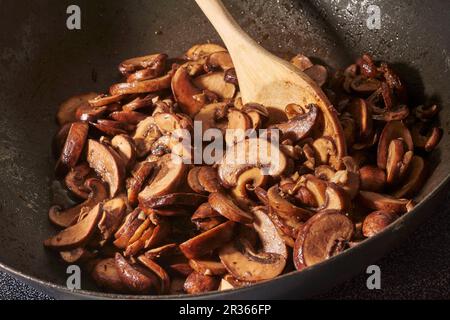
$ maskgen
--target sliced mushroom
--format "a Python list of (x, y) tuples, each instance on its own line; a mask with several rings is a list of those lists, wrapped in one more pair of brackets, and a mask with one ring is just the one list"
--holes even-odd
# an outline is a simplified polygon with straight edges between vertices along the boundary
[(236, 91), (236, 87), (232, 84), (225, 81), (224, 76), (224, 72), (214, 72), (202, 75), (194, 79), (194, 84), (199, 88), (206, 90), (215, 94), (223, 99), (230, 99), (234, 97)]
[(153, 145), (162, 135), (162, 134), (158, 128), (153, 117), (148, 117), (142, 121), (138, 124), (133, 138), (136, 148), (138, 157), (143, 157), (149, 153)]
[(154, 120), (160, 131), (164, 134), (172, 134), (175, 130), (179, 130), (183, 129), (187, 130), (192, 131), (193, 126), (192, 121), (189, 117), (184, 117), (180, 114), (181, 115), (170, 113), (159, 113), (154, 116)]
[(378, 167), (382, 169), (386, 169), (386, 166), (389, 146), (392, 140), (402, 138), (407, 147), (407, 151), (413, 151), (413, 143), (411, 135), (407, 127), (400, 121), (391, 121), (386, 124), (381, 134), (378, 146), (377, 155), (377, 163)]
[[(414, 125), (411, 131), (413, 141), (415, 146), (429, 152), (435, 149), (441, 139), (443, 134), (443, 130), (437, 127), (433, 127), (427, 130), (426, 126), (423, 124)], [(429, 131), (427, 132), (424, 135), (424, 131)]]
[(319, 209), (324, 210), (334, 210), (338, 211), (342, 213), (347, 213), (351, 207), (351, 200), (349, 194), (341, 187), (334, 183), (330, 182), (327, 185), (325, 192), (325, 201), (324, 205)]
[(379, 210), (392, 211), (399, 214), (403, 213), (407, 211), (406, 206), (410, 200), (404, 199), (398, 199), (388, 195), (380, 194), (374, 192), (364, 191), (360, 191), (358, 198), (361, 203), (366, 207), (375, 210)]
[(115, 246), (122, 249), (126, 248), (130, 240), (133, 236), (138, 228), (143, 224), (147, 217), (141, 218), (140, 219), (141, 211), (139, 208), (137, 208), (134, 210), (125, 217), (124, 221), (120, 227), (113, 236), (117, 239), (113, 242)]
[(391, 121), (399, 120), (403, 120), (407, 118), (409, 114), (409, 109), (407, 105), (401, 105), (394, 108), (396, 109), (383, 110), (383, 112), (376, 114), (375, 114), (371, 117), (375, 120), (388, 122)]
[(113, 197), (122, 189), (123, 183), (125, 176), (125, 167), (123, 162), (117, 152), (111, 148), (95, 140), (89, 139), (87, 145), (87, 161), (90, 167), (94, 169), (99, 176), (109, 185), (110, 196)]
[(377, 90), (381, 85), (381, 83), (378, 79), (372, 78), (368, 78), (362, 75), (358, 75), (352, 80), (350, 85), (353, 90), (358, 93), (366, 94), (370, 94)]
[(197, 236), (186, 241), (179, 246), (184, 255), (189, 259), (201, 258), (201, 257), (222, 246), (233, 238), (235, 222), (231, 221), (227, 221)]
[(245, 113), (237, 109), (229, 109), (228, 116), (228, 122), (227, 129), (225, 135), (225, 139), (227, 146), (232, 145), (238, 142), (242, 141), (246, 138), (247, 130), (252, 129), (252, 121), (250, 117)]
[(398, 219), (398, 215), (391, 211), (384, 211), (380, 210), (382, 211), (377, 211), (373, 212), (366, 216), (363, 223), (362, 230), (364, 237), (371, 237), (377, 234), (382, 231), (397, 219)]
[(364, 99), (356, 98), (351, 100), (347, 107), (347, 110), (355, 121), (359, 130), (359, 140), (364, 140), (368, 138), (372, 132), (373, 128), (372, 117), (371, 110), (367, 104)]
[(189, 259), (189, 264), (194, 271), (204, 275), (210, 276), (223, 275), (227, 273), (227, 270), (224, 265), (219, 261), (209, 260), (193, 259)]
[(179, 246), (175, 243), (171, 243), (155, 248), (154, 248), (147, 250), (144, 254), (147, 258), (152, 260), (159, 259), (176, 254), (178, 247)]
[(69, 251), (60, 251), (60, 255), (63, 260), (67, 263), (69, 264), (80, 263), (84, 263), (94, 258), (96, 254), (95, 253), (90, 251), (85, 248), (80, 247)]
[(58, 162), (56, 171), (59, 173), (66, 172), (67, 170), (76, 166), (83, 150), (87, 137), (89, 128), (87, 123), (81, 122), (76, 122), (71, 125), (69, 130), (67, 138), (62, 151)]
[(210, 193), (222, 191), (222, 187), (219, 181), (217, 171), (215, 168), (207, 166), (202, 166), (199, 170), (197, 176), (199, 182), (202, 187), (205, 191)]
[(108, 258), (99, 261), (96, 263), (91, 274), (94, 281), (99, 287), (105, 290), (115, 292), (122, 292), (126, 290), (125, 286), (122, 282), (121, 278), (119, 277), (119, 273), (116, 267), (114, 258)]
[(339, 160), (336, 156), (337, 154), (336, 146), (334, 144), (331, 138), (326, 137), (322, 137), (317, 139), (312, 143), (312, 147), (314, 151), (315, 157), (315, 164), (330, 164), (335, 168), (339, 169), (340, 165)]
[(360, 177), (359, 170), (358, 166), (353, 158), (347, 156), (342, 159), (346, 169), (337, 171), (334, 175), (330, 180), (330, 182), (335, 183), (339, 186), (343, 188), (345, 192), (349, 195), (350, 199), (353, 199), (357, 194), (359, 190), (360, 186)]
[(166, 271), (158, 264), (152, 260), (150, 259), (145, 255), (142, 255), (138, 257), (138, 259), (141, 263), (155, 274), (160, 278), (160, 284), (158, 292), (160, 294), (166, 294), (169, 292), (170, 286), (170, 278)]
[(140, 81), (120, 83), (112, 85), (110, 88), (110, 94), (113, 95), (134, 94), (139, 93), (150, 93), (159, 91), (170, 88), (172, 79), (173, 72), (169, 72), (169, 73), (165, 75), (158, 78)]
[(417, 156), (413, 156), (410, 163), (407, 171), (401, 186), (395, 191), (394, 191), (392, 195), (397, 198), (409, 197), (413, 196), (420, 187), (425, 179), (425, 176), (427, 171), (425, 165), (425, 161), (421, 157)]
[(319, 207), (323, 206), (326, 202), (326, 196), (325, 194), (327, 186), (327, 183), (310, 174), (304, 176), (300, 179), (299, 183), (305, 186), (313, 195)]
[(149, 198), (142, 198), (139, 204), (141, 208), (145, 211), (148, 209), (155, 209), (169, 207), (173, 206), (190, 207), (196, 207), (203, 203), (207, 201), (208, 198), (206, 196), (195, 193), (170, 193), (165, 195), (156, 196), (156, 195)]
[(114, 120), (124, 123), (135, 125), (144, 120), (144, 119), (148, 116), (144, 114), (139, 112), (133, 111), (115, 111), (108, 116)]
[(163, 156), (156, 162), (153, 175), (144, 190), (140, 192), (138, 198), (140, 203), (145, 202), (153, 197), (167, 194), (175, 190), (175, 189), (183, 179), (185, 176), (186, 166), (180, 157), (173, 154), (167, 154)]
[(384, 188), (386, 184), (386, 176), (385, 171), (375, 166), (368, 165), (363, 167), (359, 170), (360, 176), (360, 186), (361, 190), (376, 192), (381, 192)]
[(287, 169), (287, 159), (277, 146), (268, 141), (261, 138), (251, 138), (240, 142), (227, 150), (218, 168), (218, 175), (224, 185), (228, 187), (235, 187), (237, 184), (238, 178), (241, 173), (253, 167), (261, 168), (263, 170), (263, 174), (269, 175), (275, 178), (280, 176)]
[(222, 71), (226, 71), (230, 69), (234, 68), (234, 66), (231, 57), (229, 53), (224, 51), (219, 51), (221, 52), (215, 52), (209, 55), (206, 60), (204, 67), (206, 72), (210, 72), (215, 70), (219, 67)]
[(136, 148), (133, 140), (130, 136), (122, 134), (121, 135), (117, 135), (111, 140), (111, 144), (115, 149), (119, 155), (123, 160), (126, 167), (127, 168), (131, 168), (134, 164), (134, 162), (136, 158)]
[(93, 172), (90, 168), (87, 163), (82, 163), (71, 170), (66, 176), (64, 180), (66, 186), (73, 194), (82, 199), (87, 199), (89, 195), (89, 191), (85, 184), (86, 180), (91, 176)]
[(290, 61), (291, 63), (297, 67), (302, 71), (304, 71), (314, 66), (310, 59), (302, 54), (297, 54), (297, 55), (293, 57)]
[(428, 121), (435, 117), (439, 112), (439, 109), (437, 105), (434, 105), (426, 107), (424, 105), (420, 105), (415, 108), (414, 109), (414, 113), (415, 117), (422, 121)]
[(328, 78), (328, 72), (327, 68), (321, 65), (316, 64), (304, 70), (303, 72), (307, 75), (313, 80), (321, 87), (325, 84)]
[(91, 93), (82, 94), (80, 95), (74, 96), (68, 99), (61, 104), (58, 109), (56, 117), (59, 125), (62, 126), (65, 124), (75, 122), (76, 120), (76, 111), (80, 105), (87, 103), (91, 99), (97, 96), (99, 94), (91, 92)]
[(93, 107), (100, 107), (105, 106), (119, 102), (126, 96), (122, 94), (112, 95), (110, 95), (100, 94), (94, 98), (89, 100), (89, 104)]
[(214, 192), (209, 195), (208, 201), (212, 208), (223, 216), (232, 221), (233, 221), (245, 224), (253, 222), (253, 217), (247, 212), (238, 207), (230, 196), (222, 192)]
[(189, 172), (187, 178), (187, 182), (190, 188), (194, 191), (201, 194), (206, 192), (204, 191), (206, 191), (202, 185), (201, 185), (199, 180), (198, 175), (199, 172), (202, 167), (200, 166), (196, 166), (198, 167), (193, 167)]
[(224, 102), (216, 103), (209, 104), (203, 107), (195, 116), (194, 121), (202, 122), (202, 134), (207, 130), (211, 128), (216, 128), (220, 129), (224, 132), (227, 122), (223, 120), (226, 119), (228, 108), (228, 104)]
[(335, 176), (336, 172), (333, 168), (327, 165), (321, 165), (317, 167), (316, 167), (314, 171), (314, 175), (320, 179), (325, 181), (329, 181)]
[(103, 213), (98, 225), (99, 230), (103, 241), (109, 240), (114, 234), (120, 226), (125, 215), (127, 210), (127, 205), (126, 200), (124, 196), (119, 196), (108, 201), (103, 204)]
[(93, 122), (97, 120), (103, 116), (108, 109), (108, 106), (94, 107), (92, 106), (88, 103), (83, 103), (76, 109), (75, 116), (77, 120), (82, 121)]
[(254, 213), (256, 218), (254, 224), (255, 229), (261, 240), (262, 248), (260, 252), (255, 252), (248, 240), (242, 236), (229, 243), (220, 249), (219, 256), (222, 262), (230, 273), (236, 278), (242, 281), (260, 281), (274, 278), (282, 272), (286, 264), (287, 256), (287, 250), (282, 238), (279, 235), (274, 225), (262, 208), (255, 208)]
[(75, 224), (63, 230), (56, 235), (44, 241), (45, 246), (53, 249), (61, 251), (66, 250), (70, 250), (82, 246), (89, 241), (91, 237), (94, 233), (96, 229), (97, 224), (101, 216), (102, 210), (102, 204), (98, 204), (93, 208), (92, 208), (86, 216), (82, 220)]
[(398, 184), (402, 179), (408, 167), (413, 155), (412, 151), (405, 151), (405, 145), (402, 139), (395, 139), (391, 141), (388, 149), (388, 153), (386, 165), (386, 182), (390, 185)]
[(299, 233), (295, 243), (294, 252), (294, 264), (297, 270), (301, 270), (305, 268), (321, 262), (342, 252), (352, 238), (354, 233), (354, 225), (350, 219), (338, 211), (332, 210), (326, 210), (318, 213), (308, 221)]
[(236, 187), (231, 190), (233, 196), (243, 207), (247, 207), (253, 204), (253, 201), (250, 200), (248, 193), (248, 191), (254, 191), (255, 188), (262, 187), (268, 182), (269, 178), (267, 175), (263, 175), (259, 168), (252, 168), (239, 175)]
[(218, 213), (218, 212), (213, 209), (209, 203), (202, 203), (197, 209), (192, 216), (191, 221), (196, 225), (198, 229), (202, 231), (206, 231), (211, 229), (217, 226), (225, 221), (225, 218)]
[(61, 207), (55, 206), (51, 207), (49, 211), (49, 217), (50, 221), (56, 225), (61, 227), (66, 228), (72, 225), (77, 221), (83, 210), (87, 211), (91, 210), (94, 206), (108, 198), (108, 193), (104, 185), (101, 181), (97, 179), (92, 178), (85, 181), (86, 190), (90, 190), (88, 198), (82, 203), (68, 209), (61, 211)]
[(154, 94), (148, 94), (142, 97), (139, 96), (127, 103), (122, 106), (122, 110), (125, 112), (131, 112), (140, 109), (152, 106), (155, 104), (159, 97)]
[(161, 72), (164, 67), (167, 56), (166, 54), (152, 54), (149, 55), (128, 59), (124, 61), (119, 64), (119, 71), (124, 75), (128, 75), (138, 70), (148, 68), (152, 69), (156, 73)]
[(292, 118), (287, 122), (270, 126), (273, 128), (279, 129), (283, 135), (283, 139), (289, 139), (295, 142), (303, 138), (308, 135), (316, 122), (318, 115), (318, 108), (314, 105), (309, 105), (305, 110), (309, 110), (303, 114), (296, 116)]
[(134, 169), (132, 173), (132, 177), (127, 180), (127, 194), (129, 203), (133, 206), (137, 204), (138, 200), (138, 195), (147, 179), (150, 175), (155, 167), (155, 162), (150, 162), (145, 161), (138, 164), (136, 169)]
[(132, 293), (140, 294), (144, 294), (156, 289), (158, 282), (157, 277), (151, 272), (136, 264), (132, 264), (125, 259), (120, 253), (116, 253), (115, 260), (115, 265), (118, 272), (120, 278), (125, 287)]
[(200, 274), (202, 273), (192, 272), (186, 279), (184, 285), (184, 291), (189, 294), (195, 294), (207, 292), (212, 291), (217, 289), (219, 285), (219, 279), (216, 277)]
[(360, 69), (361, 74), (369, 78), (376, 78), (378, 74), (378, 71), (376, 66), (371, 56), (367, 54), (363, 54), (359, 59), (358, 57), (357, 62), (356, 62)]
[(226, 52), (227, 50), (221, 46), (216, 44), (208, 43), (206, 44), (199, 44), (195, 45), (188, 50), (185, 55), (187, 59), (192, 60), (197, 60), (203, 57), (208, 56), (216, 52)]

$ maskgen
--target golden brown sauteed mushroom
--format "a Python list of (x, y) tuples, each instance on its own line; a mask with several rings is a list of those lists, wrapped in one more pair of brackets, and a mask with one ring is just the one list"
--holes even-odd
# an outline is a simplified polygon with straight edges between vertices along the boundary
[(59, 129), (52, 142), (56, 160), (55, 175), (66, 188), (74, 203), (55, 203), (49, 210), (49, 220), (63, 230), (44, 241), (44, 246), (57, 252), (66, 263), (78, 263), (86, 269), (99, 288), (105, 291), (132, 294), (196, 294), (216, 290), (228, 290), (272, 279), (295, 268), (300, 271), (341, 253), (365, 238), (373, 237), (413, 209), (415, 196), (431, 171), (429, 155), (437, 146), (444, 132), (438, 126), (438, 106), (413, 105), (400, 78), (387, 63), (374, 61), (367, 53), (341, 72), (315, 63), (300, 53), (290, 61), (320, 85), (334, 106), (329, 108), (293, 101), (277, 113), (269, 113), (270, 108), (253, 101), (242, 101), (233, 61), (225, 48), (215, 44), (198, 44), (186, 51), (182, 58), (170, 58), (162, 52), (124, 60), (118, 68), (123, 78), (105, 94), (91, 93), (77, 95), (63, 102), (56, 113)]

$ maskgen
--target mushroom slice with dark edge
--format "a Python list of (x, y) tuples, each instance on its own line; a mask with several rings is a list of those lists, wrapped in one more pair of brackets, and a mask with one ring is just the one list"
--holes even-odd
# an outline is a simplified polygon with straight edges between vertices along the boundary
[(138, 198), (140, 203), (145, 203), (145, 201), (149, 200), (153, 197), (164, 195), (174, 191), (177, 186), (178, 186), (185, 176), (186, 166), (180, 157), (173, 154), (166, 154), (159, 159), (155, 164), (154, 173), (146, 187), (139, 194)]
[(124, 196), (120, 196), (107, 201), (103, 205), (103, 213), (98, 225), (99, 230), (102, 236), (103, 241), (109, 240), (114, 234), (120, 226), (124, 216), (126, 214), (127, 208), (126, 198)]
[(235, 222), (231, 221), (226, 222), (221, 224), (186, 241), (179, 246), (181, 251), (188, 259), (192, 259), (199, 258), (222, 246), (233, 238)]
[(308, 111), (291, 119), (287, 122), (282, 123), (271, 126), (273, 128), (279, 129), (283, 135), (283, 139), (289, 139), (295, 142), (305, 137), (311, 130), (316, 122), (318, 114), (318, 108), (314, 105), (309, 105), (307, 108)]
[(420, 124), (415, 124), (411, 130), (412, 137), (414, 144), (414, 146), (429, 152), (435, 149), (442, 137), (443, 133), (442, 128), (436, 127), (428, 128), (422, 123), (418, 123)]
[(195, 193), (183, 193), (171, 193), (159, 196), (154, 196), (147, 198), (141, 198), (139, 205), (142, 210), (146, 211), (146, 209), (156, 209), (169, 207), (174, 206), (179, 206), (186, 207), (184, 206), (192, 207), (196, 207), (209, 200), (206, 196)]
[(218, 68), (224, 71), (234, 68), (234, 66), (231, 57), (229, 53), (224, 51), (220, 51), (222, 52), (215, 52), (209, 55), (206, 59), (204, 66), (205, 72), (209, 72), (213, 71)]
[(221, 129), (221, 132), (225, 130), (227, 112), (228, 108), (228, 104), (224, 102), (220, 102), (218, 103), (214, 103), (206, 105), (202, 108), (200, 110), (194, 117), (194, 121), (202, 122), (202, 133), (211, 128), (217, 129)]
[(68, 99), (61, 104), (58, 109), (56, 117), (59, 125), (61, 126), (68, 123), (75, 122), (76, 118), (75, 113), (79, 106), (87, 102), (94, 97), (98, 96), (98, 94), (93, 92), (84, 94), (74, 96)]
[(236, 87), (232, 84), (225, 81), (224, 78), (224, 72), (212, 72), (198, 77), (193, 80), (194, 83), (198, 88), (212, 92), (217, 95), (223, 99), (230, 99), (234, 97), (236, 91)]
[(71, 125), (67, 137), (58, 162), (56, 168), (57, 173), (63, 173), (76, 166), (83, 150), (87, 138), (88, 132), (89, 127), (87, 123), (81, 122), (76, 122)]
[(358, 136), (361, 141), (369, 137), (372, 132), (373, 128), (373, 123), (372, 119), (371, 110), (367, 104), (364, 99), (358, 98), (353, 98), (347, 106), (346, 110), (349, 112), (356, 123), (359, 131)]
[(366, 216), (363, 222), (362, 229), (363, 235), (366, 237), (371, 237), (382, 231), (399, 217), (397, 214), (391, 211), (386, 211), (380, 210), (382, 211), (377, 211), (373, 212)]
[(115, 246), (122, 249), (126, 248), (130, 240), (133, 236), (138, 228), (143, 224), (146, 217), (141, 218), (141, 209), (137, 208), (126, 216), (124, 221), (120, 227), (113, 236), (117, 239), (113, 242)]
[(152, 146), (162, 135), (155, 122), (153, 117), (148, 117), (142, 121), (138, 124), (135, 132), (133, 138), (136, 148), (138, 157), (143, 157), (148, 154), (151, 150)]
[(160, 91), (165, 89), (170, 88), (172, 79), (173, 72), (171, 71), (165, 75), (158, 78), (140, 81), (120, 83), (112, 85), (110, 88), (111, 95), (131, 94), (140, 93), (150, 93)]
[(354, 232), (354, 226), (352, 222), (349, 218), (337, 211), (333, 210), (326, 210), (318, 213), (309, 220), (299, 233), (295, 243), (293, 255), (294, 257), (294, 264), (297, 270), (301, 270), (305, 268), (321, 262), (343, 251), (353, 236)]
[(413, 151), (413, 141), (410, 133), (407, 127), (400, 121), (391, 121), (386, 124), (381, 134), (378, 146), (377, 155), (377, 163), (378, 167), (382, 169), (386, 169), (386, 166), (389, 146), (392, 140), (402, 138), (407, 147), (407, 151)]
[(187, 178), (187, 182), (190, 188), (194, 191), (200, 194), (205, 193), (206, 190), (204, 188), (200, 183), (198, 177), (199, 170), (203, 167), (197, 166), (197, 167), (193, 167), (189, 172)]
[(219, 278), (202, 274), (197, 272), (192, 272), (186, 279), (183, 287), (185, 292), (189, 294), (195, 294), (207, 292), (217, 290), (219, 283)]
[(150, 259), (145, 255), (142, 255), (138, 257), (139, 262), (140, 262), (160, 278), (160, 284), (158, 292), (160, 294), (167, 294), (170, 288), (170, 278), (166, 271), (158, 264), (152, 260)]
[(126, 96), (122, 94), (112, 95), (107, 95), (101, 94), (92, 99), (89, 100), (89, 104), (93, 107), (99, 107), (106, 106), (120, 101)]
[(155, 166), (155, 162), (149, 162), (146, 161), (139, 163), (136, 167), (132, 172), (132, 176), (127, 181), (127, 195), (129, 203), (134, 206), (138, 203), (138, 195), (142, 188), (145, 182), (152, 172)]
[(116, 253), (115, 258), (115, 264), (120, 278), (122, 282), (130, 293), (141, 294), (149, 293), (152, 291), (157, 289), (158, 285), (158, 280), (156, 276), (150, 271), (139, 265), (131, 263), (119, 253)]
[(302, 71), (304, 71), (314, 66), (310, 59), (302, 54), (297, 54), (297, 55), (293, 57), (290, 61), (290, 62)]
[(210, 43), (206, 43), (208, 44), (199, 44), (195, 45), (188, 50), (185, 54), (186, 58), (190, 60), (197, 60), (200, 58), (207, 56), (216, 52), (226, 52), (227, 50), (223, 47), (219, 45)]
[(158, 53), (159, 54), (154, 54), (127, 59), (119, 64), (119, 70), (123, 75), (127, 75), (141, 69), (149, 68), (153, 69), (156, 73), (164, 68), (166, 60), (168, 56), (166, 54), (162, 54)]
[(173, 255), (177, 252), (178, 246), (176, 243), (171, 243), (159, 247), (150, 249), (145, 252), (144, 255), (149, 259), (153, 260), (163, 258), (168, 256)]
[(395, 198), (409, 197), (413, 196), (415, 193), (421, 186), (426, 177), (426, 171), (425, 161), (421, 157), (417, 156), (413, 156), (410, 163), (407, 171), (405, 175), (404, 180), (401, 185), (392, 194)]
[(233, 221), (245, 224), (250, 223), (253, 221), (252, 215), (238, 207), (237, 205), (231, 197), (223, 192), (216, 192), (209, 195), (208, 201), (212, 208), (223, 216), (232, 221)]
[(388, 150), (386, 165), (386, 181), (388, 185), (394, 185), (399, 184), (405, 174), (408, 167), (413, 156), (413, 152), (405, 150), (405, 145), (402, 139), (395, 139), (390, 142)]
[(125, 176), (125, 166), (118, 153), (110, 147), (95, 140), (89, 139), (87, 146), (87, 161), (90, 167), (94, 169), (99, 176), (109, 185), (110, 196), (113, 197), (121, 190)]
[(66, 176), (64, 180), (67, 188), (75, 195), (79, 198), (83, 199), (87, 199), (89, 195), (89, 191), (85, 184), (88, 177), (92, 175), (93, 172), (86, 162), (78, 165), (71, 170)]
[(257, 208), (253, 211), (255, 218), (254, 227), (261, 241), (262, 247), (261, 252), (255, 252), (248, 240), (242, 237), (230, 242), (219, 250), (219, 256), (228, 271), (236, 278), (243, 281), (259, 281), (271, 279), (281, 274), (286, 264), (287, 256), (287, 250), (283, 240), (278, 233), (274, 225), (262, 208)]
[(263, 175), (259, 168), (252, 168), (240, 174), (238, 179), (237, 184), (231, 191), (238, 204), (245, 208), (252, 206), (254, 202), (250, 198), (247, 191), (254, 191), (255, 188), (262, 187), (268, 182), (269, 178), (267, 175)]
[(62, 211), (60, 207), (56, 206), (51, 207), (49, 211), (49, 218), (52, 223), (56, 225), (61, 227), (66, 228), (74, 224), (77, 220), (83, 210), (90, 210), (99, 203), (103, 201), (108, 198), (108, 193), (104, 184), (100, 180), (93, 178), (86, 180), (85, 184), (86, 188), (90, 191), (88, 198), (82, 203), (75, 206)]
[(192, 269), (201, 274), (209, 276), (223, 275), (227, 273), (227, 270), (221, 261), (208, 260), (200, 259), (189, 259), (189, 264), (192, 268)]
[(359, 169), (360, 177), (360, 189), (366, 191), (381, 192), (384, 188), (386, 184), (386, 176), (385, 171), (375, 166), (370, 165), (366, 165)]
[(117, 269), (114, 258), (108, 258), (99, 261), (96, 263), (91, 273), (91, 275), (95, 283), (101, 288), (108, 291), (117, 292), (123, 292), (127, 290), (121, 279), (119, 275), (119, 271)]
[(235, 145), (228, 149), (218, 167), (218, 174), (221, 181), (226, 187), (235, 187), (237, 183), (240, 174), (249, 169), (255, 167), (265, 170), (265, 173), (275, 178), (280, 176), (285, 171), (288, 166), (286, 156), (281, 152), (279, 148), (270, 142), (262, 138), (251, 138), (239, 142)]
[(202, 166), (199, 170), (197, 176), (200, 184), (206, 192), (218, 192), (222, 190), (223, 189), (219, 181), (218, 174), (217, 176), (217, 171), (215, 168), (207, 166)]
[(230, 108), (227, 116), (228, 118), (228, 122), (225, 134), (225, 140), (227, 145), (229, 146), (234, 144), (245, 139), (248, 130), (252, 128), (252, 121), (250, 117), (245, 113), (235, 108)]
[(125, 164), (126, 168), (131, 168), (134, 164), (136, 157), (136, 148), (133, 139), (129, 136), (125, 134), (115, 135), (111, 142), (112, 146), (117, 152), (123, 160)]
[(335, 210), (344, 213), (351, 209), (351, 200), (349, 196), (343, 188), (334, 183), (329, 182), (325, 191), (326, 200), (324, 206), (319, 209), (324, 210)]
[(213, 209), (209, 203), (202, 203), (197, 209), (191, 217), (191, 221), (196, 225), (199, 230), (206, 231), (211, 229), (224, 222), (226, 217), (221, 216), (218, 212)]
[(398, 199), (391, 196), (367, 191), (360, 191), (358, 197), (359, 201), (366, 207), (375, 210), (383, 210), (392, 211), (399, 214), (404, 213), (408, 210), (406, 207), (409, 201), (408, 199)]
[(115, 111), (110, 114), (109, 117), (114, 120), (124, 123), (135, 125), (144, 120), (144, 119), (148, 116), (140, 112), (132, 111)]
[(44, 241), (45, 246), (59, 251), (70, 250), (82, 246), (89, 241), (91, 237), (94, 233), (96, 229), (97, 224), (101, 216), (102, 210), (102, 204), (97, 204), (83, 219), (76, 224), (69, 227), (63, 230), (56, 235)]

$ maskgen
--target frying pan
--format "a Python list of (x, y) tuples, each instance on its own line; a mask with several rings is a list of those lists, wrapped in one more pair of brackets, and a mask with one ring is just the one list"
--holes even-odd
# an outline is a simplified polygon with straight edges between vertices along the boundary
[[(82, 13), (81, 30), (70, 31), (66, 27), (66, 9), (73, 1), (50, 0), (32, 1), (2, 0), (0, 14), (0, 88), (0, 268), (58, 298), (136, 298), (132, 296), (99, 293), (87, 279), (83, 279), (81, 291), (72, 292), (66, 289), (66, 267), (54, 255), (43, 248), (41, 241), (56, 231), (46, 219), (50, 201), (53, 161), (50, 151), (51, 139), (56, 130), (54, 115), (58, 104), (71, 95), (91, 91), (106, 91), (108, 84), (117, 80), (116, 64), (126, 58), (152, 52), (166, 52), (172, 56), (179, 55), (194, 43), (220, 40), (193, 1), (166, 0), (98, 1), (77, 0)], [(431, 175), (418, 196), (419, 205), (380, 234), (339, 255), (300, 273), (294, 272), (268, 282), (237, 290), (201, 295), (188, 298), (303, 298), (324, 291), (358, 273), (401, 241), (433, 211), (434, 206), (448, 194), (450, 160), (449, 117), (450, 84), (448, 80), (450, 65), (450, 2), (444, 0), (424, 1), (390, 1), (372, 0), (370, 4), (379, 6), (381, 14), (381, 29), (370, 29), (366, 26), (368, 1), (229, 0), (224, 2), (242, 27), (265, 47), (283, 57), (301, 52), (333, 67), (343, 67), (363, 52), (371, 52), (377, 59), (390, 61), (407, 83), (414, 105), (426, 101), (433, 101), (444, 107), (439, 117), (445, 133), (438, 150), (429, 158)], [(138, 299), (152, 299), (157, 297), (143, 296)]]

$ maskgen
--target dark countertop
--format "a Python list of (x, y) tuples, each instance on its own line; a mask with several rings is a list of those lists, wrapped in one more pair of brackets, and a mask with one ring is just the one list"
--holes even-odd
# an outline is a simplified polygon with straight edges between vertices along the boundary
[[(450, 209), (449, 205), (450, 197), (450, 190), (448, 190), (446, 199), (439, 208), (409, 239), (377, 263), (381, 270), (381, 290), (368, 290), (366, 286), (367, 276), (364, 272), (358, 276), (336, 287), (329, 292), (318, 297), (322, 299), (450, 299)], [(51, 298), (4, 273), (0, 272), (0, 299), (47, 299)]]

